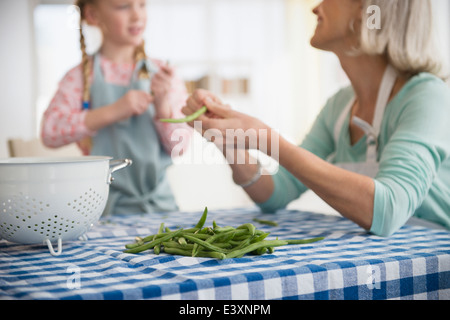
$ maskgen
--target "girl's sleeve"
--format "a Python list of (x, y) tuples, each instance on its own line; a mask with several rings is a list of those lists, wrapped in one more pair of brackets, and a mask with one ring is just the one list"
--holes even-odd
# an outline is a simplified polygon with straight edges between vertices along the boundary
[(375, 180), (375, 193), (373, 217), (371, 232), (381, 236), (389, 236), (402, 227), (421, 205), (428, 193), (441, 165), (450, 155), (450, 145), (449, 141), (450, 131), (448, 124), (450, 117), (450, 96), (448, 88), (440, 89), (443, 85), (436, 88), (426, 87), (422, 90), (416, 92), (407, 102), (395, 125), (395, 131), (383, 151), (380, 161), (380, 170)]
[(82, 110), (82, 80), (81, 67), (79, 66), (69, 71), (60, 82), (57, 90), (48, 107), (43, 116), (41, 131), (41, 137), (43, 142), (47, 147), (54, 148), (60, 147), (75, 142), (77, 142), (86, 137), (96, 134), (90, 131), (85, 125), (85, 121), (86, 111)]
[[(156, 119), (154, 123), (159, 134), (162, 145), (167, 153), (175, 157), (180, 156), (186, 151), (190, 143), (193, 132), (193, 129), (185, 123), (164, 123)], [(178, 76), (174, 76), (170, 96), (170, 103), (172, 107), (172, 118), (184, 118), (185, 116), (180, 110), (186, 105), (186, 101), (188, 97), (188, 93), (184, 81)]]

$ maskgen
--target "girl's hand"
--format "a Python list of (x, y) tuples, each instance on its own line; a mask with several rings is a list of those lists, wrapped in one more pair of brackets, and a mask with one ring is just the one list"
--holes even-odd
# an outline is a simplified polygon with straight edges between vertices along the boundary
[(266, 125), (258, 119), (231, 109), (231, 107), (223, 104), (220, 100), (211, 93), (205, 90), (197, 90), (187, 101), (187, 105), (181, 110), (187, 115), (191, 114), (203, 106), (207, 106), (208, 112), (198, 118), (197, 121), (202, 121), (201, 128), (194, 126), (194, 123), (188, 123), (196, 129), (200, 129), (202, 134), (207, 140), (212, 141), (217, 145), (227, 148), (261, 149), (263, 147), (264, 151), (266, 146), (260, 146), (262, 134), (270, 139), (271, 128)]
[(154, 99), (151, 94), (141, 90), (130, 90), (121, 98), (114, 103), (113, 106), (115, 117), (116, 122), (120, 121), (125, 120), (133, 116), (137, 116), (142, 114), (147, 111), (148, 107), (152, 103)]
[(171, 108), (169, 100), (169, 95), (174, 77), (174, 69), (167, 65), (160, 66), (160, 71), (153, 76), (151, 83), (151, 91), (154, 97), (155, 112), (155, 116), (157, 119), (166, 118), (171, 118)]

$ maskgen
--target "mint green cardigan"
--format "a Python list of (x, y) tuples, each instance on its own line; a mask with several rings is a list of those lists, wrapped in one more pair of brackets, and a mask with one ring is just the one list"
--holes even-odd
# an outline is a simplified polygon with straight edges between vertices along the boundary
[[(386, 109), (380, 133), (378, 154), (380, 165), (379, 173), (375, 178), (375, 194), (372, 225), (370, 230), (374, 235), (389, 236), (405, 224), (410, 217), (415, 216), (442, 225), (450, 230), (450, 89), (442, 80), (428, 73), (422, 73), (410, 79), (396, 96), (391, 100)], [(327, 101), (317, 118), (311, 130), (300, 146), (323, 159), (327, 159), (332, 153), (337, 152), (333, 162), (365, 161), (366, 153), (366, 142), (364, 137), (354, 145), (350, 144), (349, 130), (342, 130), (336, 149), (333, 133), (336, 121), (344, 108), (354, 96), (354, 91), (350, 86), (341, 90)], [(273, 177), (275, 187), (272, 195), (266, 202), (257, 204), (263, 212), (274, 212), (285, 207), (308, 189), (285, 168), (281, 167)], [(349, 116), (343, 126), (348, 128)]]

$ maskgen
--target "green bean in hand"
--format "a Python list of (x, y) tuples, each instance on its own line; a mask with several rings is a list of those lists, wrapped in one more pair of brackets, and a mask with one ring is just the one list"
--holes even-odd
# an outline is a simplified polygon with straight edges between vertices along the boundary
[(195, 120), (203, 114), (206, 113), (207, 109), (206, 106), (204, 106), (198, 110), (190, 115), (184, 118), (178, 119), (160, 119), (161, 122), (170, 123), (181, 123), (190, 122)]

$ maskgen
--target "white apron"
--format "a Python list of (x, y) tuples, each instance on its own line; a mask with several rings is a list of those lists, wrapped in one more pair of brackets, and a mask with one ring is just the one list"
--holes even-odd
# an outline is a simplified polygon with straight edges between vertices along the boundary
[[(372, 125), (361, 119), (355, 116), (352, 119), (353, 124), (357, 125), (365, 132), (367, 148), (366, 153), (366, 162), (355, 162), (335, 163), (335, 165), (341, 168), (373, 178), (376, 176), (379, 170), (378, 153), (378, 139), (385, 110), (397, 78), (397, 74), (394, 68), (389, 64), (384, 74), (381, 85), (379, 90), (376, 104), (374, 117)], [(343, 128), (343, 125), (355, 102), (356, 98), (353, 98), (340, 115), (335, 126), (334, 135), (335, 142), (337, 147), (340, 133), (342, 129), (348, 130), (348, 128)]]
[[(374, 178), (377, 174), (379, 170), (378, 153), (378, 138), (386, 106), (397, 78), (396, 70), (388, 64), (378, 94), (374, 119), (372, 125), (357, 117), (353, 117), (352, 121), (361, 128), (365, 132), (367, 145), (366, 158), (365, 162), (341, 162), (333, 163), (337, 166), (346, 170)], [(312, 191), (308, 190), (302, 196), (299, 204), (303, 210), (307, 210), (335, 215), (340, 215), (336, 210), (329, 205)], [(348, 131), (348, 128), (343, 128), (346, 119), (351, 111), (351, 109), (355, 102), (354, 97), (343, 110), (336, 123), (334, 130), (334, 136), (335, 144), (338, 149), (338, 144), (339, 136), (343, 129)], [(327, 160), (332, 163), (336, 153), (333, 153)]]

